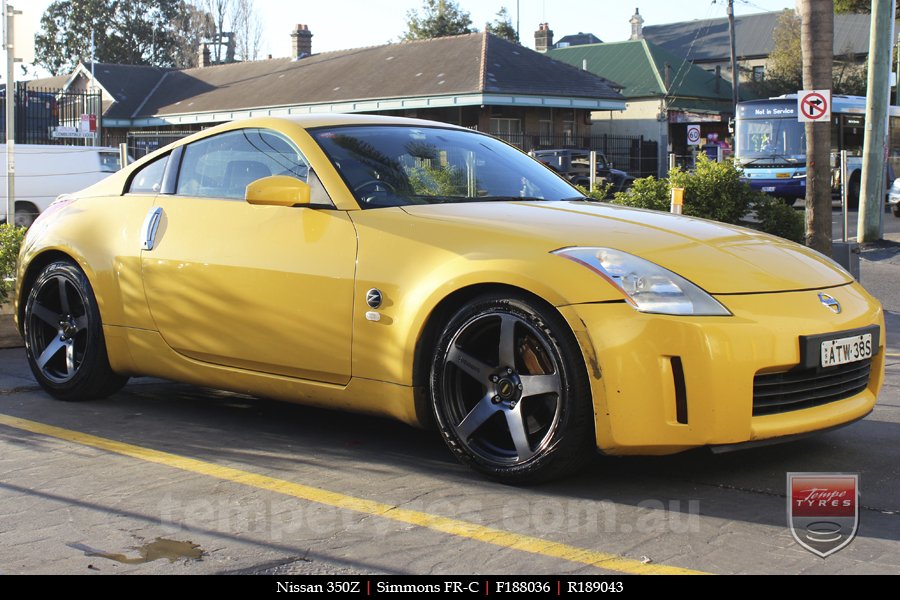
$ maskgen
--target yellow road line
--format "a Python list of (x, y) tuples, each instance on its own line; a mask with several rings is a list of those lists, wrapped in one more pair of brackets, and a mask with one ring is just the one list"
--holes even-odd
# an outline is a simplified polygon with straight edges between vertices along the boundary
[(707, 574), (702, 572), (668, 565), (650, 564), (616, 555), (577, 547), (458, 520), (401, 508), (392, 505), (346, 495), (271, 477), (138, 446), (11, 416), (0, 414), (0, 424), (10, 427), (174, 468), (289, 496), (299, 499), (379, 517), (497, 546), (629, 574)]

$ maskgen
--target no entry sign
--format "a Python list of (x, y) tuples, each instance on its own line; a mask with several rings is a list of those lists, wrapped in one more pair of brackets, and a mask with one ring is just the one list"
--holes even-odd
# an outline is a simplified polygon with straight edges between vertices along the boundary
[(803, 122), (829, 122), (831, 117), (831, 90), (802, 90), (798, 92), (798, 121)]

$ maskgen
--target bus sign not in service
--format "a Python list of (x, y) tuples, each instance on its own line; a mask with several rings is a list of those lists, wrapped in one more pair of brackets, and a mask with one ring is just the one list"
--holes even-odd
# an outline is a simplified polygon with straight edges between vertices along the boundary
[(798, 121), (803, 122), (830, 122), (831, 116), (831, 90), (802, 90), (797, 93), (798, 109)]

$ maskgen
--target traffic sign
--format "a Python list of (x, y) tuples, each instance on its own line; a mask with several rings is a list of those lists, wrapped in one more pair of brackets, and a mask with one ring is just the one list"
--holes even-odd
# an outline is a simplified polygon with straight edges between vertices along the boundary
[(798, 121), (803, 122), (830, 122), (831, 116), (831, 90), (800, 90), (797, 95), (798, 103)]
[(687, 137), (688, 145), (700, 145), (701, 133), (700, 125), (692, 124), (687, 126)]

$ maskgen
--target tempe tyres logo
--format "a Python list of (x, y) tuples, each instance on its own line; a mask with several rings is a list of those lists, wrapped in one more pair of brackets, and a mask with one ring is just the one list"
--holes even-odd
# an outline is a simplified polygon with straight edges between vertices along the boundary
[(837, 552), (849, 544), (857, 533), (859, 514), (858, 497), (859, 499), (858, 475), (823, 473), (787, 473), (788, 523), (793, 537), (801, 546), (823, 558)]

